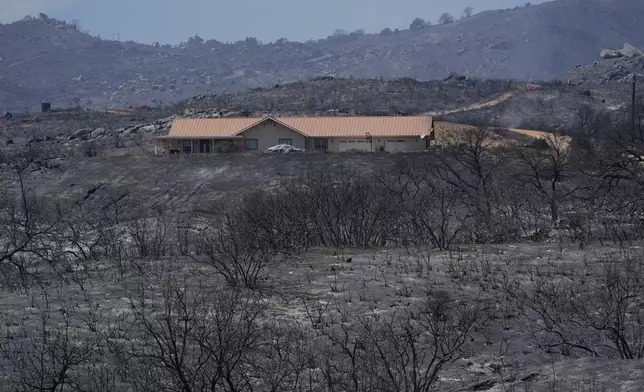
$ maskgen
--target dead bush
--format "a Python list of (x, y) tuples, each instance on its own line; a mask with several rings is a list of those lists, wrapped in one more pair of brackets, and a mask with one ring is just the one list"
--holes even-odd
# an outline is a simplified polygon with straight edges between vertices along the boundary
[(82, 143), (79, 147), (81, 152), (82, 157), (87, 157), (89, 158), (98, 156), (101, 150), (101, 146), (95, 141), (93, 140)]
[[(269, 272), (275, 265), (281, 253), (272, 246), (270, 242), (258, 237), (254, 226), (246, 224), (240, 216), (239, 205), (221, 207), (211, 216), (212, 222), (211, 226), (201, 237), (197, 245), (198, 252), (206, 257), (205, 262), (212, 266), (232, 287), (241, 287), (256, 288), (260, 282), (266, 278)], [(196, 260), (203, 261), (200, 256)]]
[(430, 293), (418, 304), (389, 315), (370, 314), (365, 316), (350, 315), (348, 309), (341, 305), (336, 308), (339, 320), (335, 322), (327, 321), (322, 333), (329, 341), (322, 355), (323, 359), (320, 365), (329, 391), (430, 391), (435, 386), (444, 365), (457, 360), (467, 347), (473, 333), (488, 322), (480, 302), (468, 303), (453, 299), (443, 292)]
[(253, 355), (262, 345), (262, 331), (258, 321), (264, 309), (259, 297), (252, 294), (220, 287), (191, 277), (168, 277), (162, 278), (161, 287), (148, 288), (149, 281), (142, 281), (129, 298), (130, 309), (120, 322), (112, 327), (110, 348), (118, 360), (118, 371), (122, 379), (138, 391), (181, 391), (188, 392), (208, 390), (213, 391), (252, 391), (255, 381), (252, 371), (256, 364)]
[(504, 287), (505, 291), (522, 312), (525, 317), (534, 342), (543, 349), (549, 352), (557, 352), (563, 355), (589, 355), (597, 357), (617, 357), (623, 359), (642, 359), (644, 355), (644, 311), (640, 305), (644, 300), (644, 268), (639, 259), (640, 255), (628, 254), (622, 256), (613, 254), (597, 260), (598, 267), (573, 268), (569, 269), (537, 270), (530, 273), (529, 279), (532, 284), (528, 285), (516, 278), (508, 281)]
[[(15, 176), (8, 176), (0, 179), (0, 223), (0, 266), (6, 271), (19, 272), (23, 277), (30, 272), (29, 267), (46, 265), (55, 266), (63, 255), (59, 251), (62, 247), (54, 245), (61, 244), (60, 228), (63, 215), (60, 207), (47, 200), (37, 196), (25, 186), (22, 171), (18, 170)], [(16, 192), (12, 192), (8, 186), (11, 181), (17, 182)], [(13, 285), (21, 280), (8, 281), (8, 285)], [(11, 268), (7, 268), (10, 264)]]
[(158, 259), (160, 257), (168, 254), (170, 250), (170, 233), (173, 221), (173, 217), (168, 212), (158, 209), (151, 215), (140, 212), (137, 217), (134, 217), (125, 224), (127, 234), (133, 243), (135, 251), (138, 257)]
[(276, 320), (265, 324), (262, 335), (262, 341), (254, 355), (254, 360), (252, 364), (252, 372), (257, 381), (259, 389), (272, 392), (287, 391), (314, 391), (323, 383), (314, 367), (317, 359), (317, 348), (308, 332), (300, 325), (292, 321), (282, 320)]
[[(105, 344), (103, 336), (96, 331), (96, 326), (91, 317), (68, 299), (68, 293), (58, 289), (55, 293), (43, 291), (32, 298), (31, 305), (23, 314), (15, 315), (6, 312), (1, 315), (0, 364), (4, 379), (0, 381), (1, 389), (7, 391), (84, 391), (88, 390), (107, 391), (115, 386), (109, 382), (109, 371), (100, 372), (105, 360), (103, 351)], [(90, 312), (93, 305), (89, 304)]]

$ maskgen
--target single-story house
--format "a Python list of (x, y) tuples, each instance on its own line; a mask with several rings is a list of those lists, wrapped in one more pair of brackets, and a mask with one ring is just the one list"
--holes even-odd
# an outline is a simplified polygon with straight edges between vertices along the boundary
[(288, 144), (307, 150), (321, 150), (334, 152), (355, 151), (420, 151), (429, 147), (430, 140), (433, 136), (433, 118), (426, 116), (394, 116), (346, 117), (286, 117), (242, 118), (210, 118), (204, 119), (180, 118), (174, 119), (169, 135), (156, 137), (155, 144), (155, 153), (206, 153), (233, 150), (256, 150), (263, 151), (270, 147), (280, 144)]

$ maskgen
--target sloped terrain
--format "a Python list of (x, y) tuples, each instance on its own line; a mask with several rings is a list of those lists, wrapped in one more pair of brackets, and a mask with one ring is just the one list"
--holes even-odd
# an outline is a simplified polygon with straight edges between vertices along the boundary
[[(167, 134), (172, 121), (177, 116), (198, 118), (219, 117), (301, 115), (325, 116), (334, 115), (432, 115), (437, 121), (503, 128), (514, 128), (563, 132), (578, 131), (578, 113), (583, 108), (621, 115), (630, 95), (608, 90), (601, 92), (591, 91), (579, 86), (550, 83), (538, 85), (524, 85), (507, 81), (453, 78), (445, 81), (421, 82), (409, 78), (395, 81), (323, 78), (308, 82), (300, 82), (224, 95), (200, 95), (165, 109), (127, 110), (57, 110), (47, 113), (16, 114), (0, 120), (0, 161), (6, 162), (24, 159), (64, 159), (77, 156), (118, 155), (153, 151), (151, 137)], [(511, 139), (517, 135), (505, 135)]]
[(578, 86), (595, 86), (603, 84), (629, 84), (632, 80), (632, 75), (634, 74), (640, 77), (644, 76), (644, 57), (640, 56), (636, 56), (632, 58), (623, 57), (621, 58), (599, 60), (588, 65), (576, 67), (560, 78)]
[[(522, 92), (494, 106), (484, 107), (477, 110), (451, 113), (437, 117), (439, 119), (454, 122), (485, 126), (496, 126), (506, 128), (519, 128), (539, 130), (565, 132), (573, 130), (576, 125), (576, 117), (581, 107), (588, 107), (599, 111), (604, 110), (609, 106), (608, 102), (596, 94), (590, 93), (585, 89), (574, 86), (567, 86), (559, 84), (544, 84), (542, 89)], [(621, 105), (625, 102), (627, 97), (621, 97), (617, 94), (610, 93), (608, 99)]]
[(483, 103), (493, 102), (504, 94), (522, 91), (521, 85), (510, 81), (496, 80), (485, 81), (455, 76), (448, 81), (420, 82), (409, 78), (390, 81), (375, 79), (345, 79), (321, 78), (308, 82), (286, 84), (264, 89), (256, 89), (234, 94), (218, 95), (200, 95), (174, 106), (162, 109), (112, 110), (86, 110), (82, 108), (57, 110), (46, 113), (15, 113), (0, 119), (0, 160), (9, 161), (24, 157), (66, 158), (86, 154), (121, 154), (132, 149), (151, 151), (150, 137), (166, 134), (175, 115), (197, 117), (289, 115), (376, 115), (419, 114), (437, 110), (458, 110)]
[(19, 110), (38, 104), (41, 100), (52, 101), (55, 106), (67, 106), (75, 97), (86, 103), (89, 99), (94, 107), (116, 107), (145, 104), (155, 106), (177, 101), (199, 94), (242, 90), (248, 87), (265, 87), (325, 75), (340, 77), (379, 77), (390, 78), (409, 77), (425, 80), (442, 78), (453, 72), (485, 78), (546, 79), (561, 75), (576, 65), (590, 63), (598, 57), (600, 49), (621, 47), (625, 42), (644, 47), (644, 26), (637, 21), (644, 13), (644, 4), (635, 0), (562, 0), (535, 6), (484, 12), (448, 25), (433, 26), (418, 30), (405, 30), (385, 35), (348, 34), (305, 43), (281, 41), (264, 45), (252, 39), (231, 44), (193, 39), (178, 47), (156, 46), (101, 40), (79, 32), (71, 26), (49, 18), (29, 19), (0, 27), (0, 110)]
[[(580, 247), (565, 229), (552, 229), (550, 239), (488, 244), (464, 244), (447, 251), (423, 245), (399, 247), (392, 242), (362, 248), (345, 246), (309, 247), (272, 263), (256, 288), (243, 291), (243, 295), (260, 295), (265, 307), (258, 312), (257, 339), (264, 343), (247, 351), (239, 373), (253, 375), (256, 391), (271, 391), (266, 385), (276, 362), (267, 364), (263, 347), (287, 348), (284, 342), (258, 332), (269, 330), (271, 320), (284, 322), (299, 352), (307, 354), (300, 371), (311, 378), (312, 392), (326, 389), (323, 377), (312, 378), (330, 361), (344, 361), (346, 351), (331, 351), (346, 342), (357, 349), (385, 341), (404, 355), (383, 356), (387, 361), (399, 358), (405, 371), (418, 364), (406, 360), (412, 353), (397, 333), (405, 328), (391, 328), (392, 335), (378, 334), (378, 341), (366, 333), (389, 322), (416, 319), (414, 312), (427, 301), (442, 298), (448, 304), (476, 305), (481, 307), (447, 314), (466, 324), (469, 316), (480, 321), (467, 335), (462, 345), (441, 368), (434, 388), (447, 391), (513, 391), (574, 392), (637, 391), (643, 376), (637, 359), (619, 360), (608, 338), (577, 320), (575, 310), (592, 319), (581, 319), (587, 323), (600, 321), (614, 295), (622, 294), (628, 303), (624, 308), (629, 327), (638, 333), (643, 294), (640, 239), (621, 246), (609, 240), (592, 242)], [(213, 205), (223, 195), (239, 200), (252, 200), (253, 191), (276, 195), (295, 179), (305, 184), (308, 171), (316, 183), (316, 170), (335, 171), (334, 179), (342, 178), (342, 170), (379, 181), (382, 172), (404, 168), (405, 159), (418, 159), (419, 168), (431, 162), (420, 154), (297, 154), (293, 155), (225, 154), (184, 156), (138, 156), (75, 158), (62, 163), (57, 172), (25, 174), (27, 188), (39, 195), (55, 195), (57, 204), (66, 209), (65, 223), (87, 236), (107, 224), (111, 233), (145, 233), (167, 245), (161, 256), (138, 256), (136, 241), (122, 241), (123, 258), (91, 256), (72, 260), (86, 248), (98, 254), (104, 245), (97, 240), (71, 237), (80, 252), (69, 252), (70, 264), (62, 271), (37, 270), (40, 277), (47, 278), (47, 304), (38, 286), (14, 291), (3, 285), (0, 289), (3, 349), (0, 364), (6, 375), (0, 386), (24, 385), (43, 374), (30, 371), (21, 359), (36, 355), (22, 347), (47, 347), (49, 340), (37, 340), (41, 324), (59, 333), (62, 315), (74, 321), (73, 339), (55, 342), (79, 350), (101, 344), (113, 348), (131, 339), (147, 360), (138, 362), (114, 349), (76, 362), (65, 374), (72, 380), (106, 385), (91, 390), (128, 391), (133, 384), (145, 385), (146, 366), (153, 363), (154, 342), (142, 340), (163, 330), (164, 323), (142, 323), (133, 316), (138, 311), (151, 318), (160, 314), (156, 305), (163, 306), (182, 293), (197, 301), (204, 292), (233, 291), (196, 248), (185, 254), (176, 245), (184, 242), (177, 232), (188, 225), (198, 231), (202, 221), (216, 229)], [(567, 337), (578, 338), (598, 351), (597, 358), (583, 352), (584, 347), (567, 350), (550, 335), (543, 339), (544, 325), (527, 309), (541, 299), (547, 311), (560, 304), (571, 313), (560, 313)], [(623, 273), (628, 259), (639, 266), (626, 290), (611, 293), (602, 280)], [(382, 369), (377, 357), (365, 349), (364, 356), (358, 356), (356, 378), (363, 380)], [(419, 332), (413, 347), (426, 364), (434, 346)], [(176, 389), (170, 368), (159, 365), (154, 376)], [(155, 225), (146, 226), (142, 217), (130, 218), (132, 212), (149, 214), (166, 225), (160, 232)], [(435, 208), (431, 197), (418, 196), (422, 207), (412, 213), (427, 213)], [(518, 177), (506, 173), (513, 166), (509, 163), (494, 175), (514, 182)], [(381, 216), (371, 203), (364, 206), (363, 216)], [(564, 307), (578, 296), (584, 300), (582, 309)], [(199, 231), (189, 240), (193, 247), (210, 231)], [(357, 199), (348, 196), (336, 205), (343, 210)], [(547, 298), (520, 296), (551, 289)], [(184, 351), (186, 367), (197, 354), (191, 349)], [(522, 200), (538, 195), (518, 186)], [(273, 207), (296, 210), (299, 206), (287, 201)], [(640, 347), (641, 332), (627, 340), (636, 348)], [(96, 368), (113, 371), (105, 381), (95, 372)], [(148, 295), (154, 303), (149, 310), (139, 298)], [(388, 387), (356, 389), (358, 391), (392, 391)], [(204, 319), (186, 316), (178, 322), (193, 323)], [(268, 212), (273, 219), (281, 216), (260, 206), (254, 212)], [(458, 327), (450, 324), (440, 332), (446, 335)], [(297, 384), (301, 378), (289, 377), (282, 382)], [(260, 229), (251, 231), (253, 238), (263, 238)], [(170, 290), (173, 281), (181, 283), (180, 290)], [(559, 302), (555, 299), (567, 296), (569, 287), (571, 300)], [(393, 198), (383, 206), (398, 207)], [(323, 183), (319, 190), (335, 189)], [(116, 239), (105, 234), (110, 245)], [(61, 355), (52, 350), (46, 357)], [(338, 385), (333, 391), (348, 390)], [(152, 384), (142, 391), (154, 391)]]
[(465, 107), (491, 101), (505, 93), (509, 93), (524, 88), (521, 84), (508, 80), (490, 80), (468, 79), (463, 76), (454, 75), (447, 80), (423, 82), (409, 78), (403, 78), (394, 80), (321, 77), (310, 81), (280, 84), (267, 88), (258, 88), (234, 94), (218, 95), (200, 95), (181, 102), (177, 105), (179, 109), (220, 109), (238, 112), (248, 112), (281, 113), (293, 115), (332, 112), (348, 113), (358, 115), (416, 114), (449, 110), (459, 110)]
[(614, 110), (627, 109), (630, 107), (630, 103), (633, 77), (634, 74), (638, 80), (636, 93), (638, 105), (641, 105), (643, 92), (641, 85), (644, 80), (644, 57), (637, 56), (632, 58), (625, 58), (607, 59), (596, 61), (589, 65), (577, 67), (572, 70), (559, 79), (562, 81), (575, 86), (579, 89), (592, 92), (594, 96), (604, 101), (608, 107)]
[(351, 155), (323, 154), (292, 155), (270, 154), (237, 153), (232, 154), (181, 156), (122, 155), (98, 157), (94, 159), (77, 157), (60, 162), (59, 166), (47, 173), (33, 172), (30, 176), (40, 193), (58, 195), (59, 200), (77, 201), (85, 199), (98, 207), (109, 203), (109, 194), (128, 193), (130, 197), (143, 202), (148, 209), (161, 205), (189, 211), (227, 194), (242, 193), (252, 189), (269, 189), (288, 179), (298, 177), (315, 165), (345, 165), (368, 172), (394, 164), (390, 154), (379, 154), (367, 156), (360, 154)]

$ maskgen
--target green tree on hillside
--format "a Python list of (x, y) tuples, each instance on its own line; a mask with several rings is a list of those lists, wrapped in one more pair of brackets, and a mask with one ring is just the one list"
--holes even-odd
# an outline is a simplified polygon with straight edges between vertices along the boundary
[(410, 30), (420, 30), (425, 28), (429, 26), (430, 24), (422, 18), (418, 17), (414, 19), (410, 25)]
[(448, 13), (443, 13), (439, 19), (439, 24), (443, 24), (442, 25), (453, 23), (455, 19), (453, 16)]

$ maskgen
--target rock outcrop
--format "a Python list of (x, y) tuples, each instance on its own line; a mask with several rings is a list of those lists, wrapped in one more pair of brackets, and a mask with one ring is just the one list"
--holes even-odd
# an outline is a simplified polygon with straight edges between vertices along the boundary
[[(569, 80), (572, 85), (578, 86), (585, 84), (590, 86), (608, 84), (619, 85), (630, 89), (630, 85), (634, 74), (641, 80), (644, 75), (644, 56), (637, 56), (632, 58), (624, 57), (600, 60), (589, 65), (575, 68), (562, 77), (560, 80)], [(630, 97), (629, 93), (623, 97)]]
[(93, 129), (89, 128), (84, 128), (78, 130), (71, 134), (68, 138), (68, 140), (72, 140), (80, 138), (81, 139), (86, 139), (93, 131)]
[(95, 139), (99, 137), (104, 136), (106, 131), (105, 128), (101, 127), (100, 127), (91, 132), (90, 137), (91, 139)]
[(626, 43), (622, 49), (617, 49), (613, 50), (611, 49), (601, 49), (600, 55), (603, 59), (607, 59), (625, 57), (631, 58), (643, 55), (644, 54), (641, 50), (634, 46), (628, 43)]

